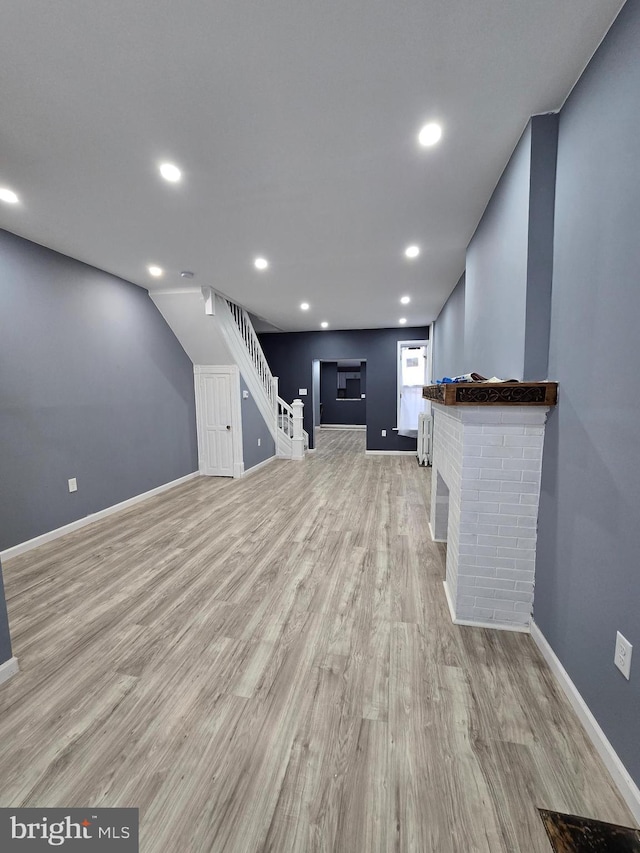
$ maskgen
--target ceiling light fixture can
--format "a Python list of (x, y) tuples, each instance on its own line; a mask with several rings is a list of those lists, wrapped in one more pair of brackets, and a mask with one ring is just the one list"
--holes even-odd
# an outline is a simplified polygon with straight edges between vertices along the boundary
[(257, 257), (254, 261), (254, 265), (256, 269), (260, 270), (264, 270), (269, 267), (269, 263), (266, 259), (261, 257)]
[(4, 202), (9, 204), (13, 204), (18, 203), (19, 199), (16, 193), (11, 190), (7, 188), (0, 188), (0, 200)]
[(419, 246), (414, 244), (407, 247), (404, 253), (406, 258), (413, 259), (419, 256), (421, 251)]
[(399, 324), (401, 325), (405, 325), (407, 323), (407, 319), (405, 318), (400, 318), (399, 320)]
[(162, 177), (169, 182), (175, 183), (180, 181), (182, 174), (180, 168), (169, 162), (160, 164), (159, 170)]
[(421, 129), (418, 135), (419, 144), (424, 147), (430, 147), (436, 144), (440, 139), (442, 135), (442, 129), (440, 125), (434, 122), (431, 122), (424, 125)]
[(305, 310), (303, 311), (309, 310), (310, 305), (306, 302), (302, 302), (300, 306), (301, 310)]
[(325, 329), (328, 328), (329, 324), (327, 321), (322, 321), (320, 324), (321, 328)]
[(148, 265), (148, 271), (151, 275), (155, 277), (159, 277), (163, 275), (163, 269), (156, 265)]
[(401, 304), (408, 304), (410, 301), (410, 297), (406, 295), (404, 296), (402, 296), (400, 300)]

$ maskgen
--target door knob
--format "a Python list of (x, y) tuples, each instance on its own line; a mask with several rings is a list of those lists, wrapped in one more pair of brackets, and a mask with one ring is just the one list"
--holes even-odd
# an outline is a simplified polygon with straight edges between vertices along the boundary
[(229, 432), (231, 430), (231, 426), (229, 425), (227, 425), (226, 428)]

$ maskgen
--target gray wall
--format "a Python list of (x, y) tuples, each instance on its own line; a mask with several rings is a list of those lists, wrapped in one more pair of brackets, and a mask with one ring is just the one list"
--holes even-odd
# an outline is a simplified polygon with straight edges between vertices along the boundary
[(470, 372), (472, 368), (467, 366), (464, 353), (465, 311), (465, 276), (463, 275), (439, 314), (435, 326), (433, 349), (433, 379), (440, 379), (444, 377), (452, 377)]
[(466, 254), (464, 358), (468, 371), (476, 371), (486, 376), (522, 379), (524, 371), (524, 337), (525, 333), (530, 164), (531, 160), (531, 125), (528, 125), (515, 150), (499, 182), (470, 243)]
[[(241, 374), (240, 381), (242, 394), (241, 404), (243, 451), (244, 467), (245, 471), (274, 456), (276, 451), (274, 440)], [(243, 396), (245, 391), (250, 394), (247, 398)], [(260, 446), (257, 445), (260, 438)]]
[(7, 612), (6, 605), (1, 562), (0, 564), (0, 664), (4, 663), (12, 657), (12, 652)]
[[(0, 551), (197, 470), (197, 451), (192, 364), (144, 290), (115, 277), (0, 230), (0, 482)], [(78, 479), (78, 492), (68, 493), (67, 479)]]
[[(559, 404), (549, 419), (545, 441), (536, 574), (535, 619), (635, 781), (640, 785), (640, 576), (638, 546), (640, 511), (640, 400), (638, 392), (640, 293), (640, 2), (629, 0), (563, 109), (560, 118), (556, 195), (554, 272), (551, 321), (550, 375), (559, 379)], [(636, 648), (629, 682), (613, 666), (615, 630), (620, 630)]]

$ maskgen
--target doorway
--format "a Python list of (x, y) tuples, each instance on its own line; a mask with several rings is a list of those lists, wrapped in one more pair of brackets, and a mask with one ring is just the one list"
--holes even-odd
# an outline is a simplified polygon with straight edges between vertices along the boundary
[(240, 402), (240, 390), (239, 371), (237, 366), (196, 366), (194, 369), (195, 381), (199, 468), (201, 474), (209, 476), (238, 477), (242, 475), (243, 467)]

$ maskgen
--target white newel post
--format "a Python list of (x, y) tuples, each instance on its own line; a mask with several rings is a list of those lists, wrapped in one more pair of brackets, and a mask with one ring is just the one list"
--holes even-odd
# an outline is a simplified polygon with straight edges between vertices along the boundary
[(292, 459), (299, 460), (304, 458), (303, 412), (304, 404), (299, 398), (292, 402), (293, 418), (292, 454)]
[(279, 427), (278, 418), (279, 411), (278, 408), (278, 400), (279, 396), (278, 391), (278, 377), (272, 377), (271, 382), (272, 399), (273, 405), (276, 435)]

